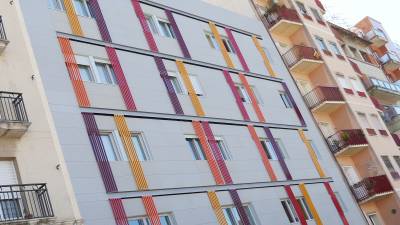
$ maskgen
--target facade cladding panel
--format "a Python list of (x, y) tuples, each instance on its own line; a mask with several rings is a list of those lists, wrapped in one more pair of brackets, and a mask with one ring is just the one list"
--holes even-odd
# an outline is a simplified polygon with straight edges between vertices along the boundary
[[(303, 197), (298, 185), (304, 182), (309, 194), (307, 201), (311, 201), (323, 224), (343, 224), (341, 209), (330, 189), (339, 194), (346, 204), (344, 214), (350, 224), (363, 224), (364, 220), (309, 112), (268, 34), (260, 21), (231, 12), (199, 0), (152, 1), (122, 0), (89, 0), (88, 5), (94, 17), (76, 16), (48, 8), (47, 1), (28, 0), (19, 3), (30, 38), (56, 131), (70, 176), (81, 215), (87, 225), (114, 225), (141, 224), (148, 216), (150, 224), (226, 224), (229, 218), (221, 217), (221, 212), (236, 212), (243, 224), (288, 224), (289, 220), (281, 201), (291, 201), (298, 214), (302, 212), (303, 202), (294, 199)], [(57, 37), (61, 37), (69, 40), (90, 105), (79, 106)], [(209, 145), (208, 160), (195, 160), (186, 139), (204, 131), (200, 146)], [(254, 133), (264, 141), (275, 139), (264, 146), (271, 151), (278, 149), (277, 157), (260, 155), (260, 146), (254, 141)], [(184, 80), (175, 60), (183, 61), (193, 88), (188, 89)], [(308, 149), (299, 135), (299, 130), (303, 130), (308, 139), (312, 140), (316, 149)], [(214, 23), (222, 41), (215, 41), (209, 23)], [(300, 215), (302, 224), (315, 224), (310, 215)], [(318, 162), (312, 160), (308, 151), (319, 151)], [(315, 163), (319, 163), (327, 177), (319, 176)], [(187, 91), (195, 91), (199, 102), (194, 103)], [(200, 104), (205, 116), (197, 114), (194, 104)], [(235, 69), (226, 67), (229, 57)], [(98, 143), (106, 137), (110, 138), (108, 143)], [(254, 45), (253, 35), (262, 47)], [(106, 53), (109, 48), (116, 49), (111, 55)], [(249, 132), (249, 124), (254, 126), (253, 134)], [(262, 56), (267, 50), (268, 62)], [(227, 50), (227, 54), (221, 54), (220, 48)], [(86, 78), (88, 68), (92, 77)], [(216, 179), (212, 174), (224, 177)], [(200, 123), (195, 131), (193, 125)], [(214, 165), (212, 173), (209, 165)]]

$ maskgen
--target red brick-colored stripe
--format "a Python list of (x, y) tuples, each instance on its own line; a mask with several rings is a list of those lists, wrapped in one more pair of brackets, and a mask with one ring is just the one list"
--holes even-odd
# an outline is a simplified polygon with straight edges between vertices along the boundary
[(137, 110), (134, 101), (133, 97), (125, 77), (123, 70), (121, 66), (117, 55), (115, 49), (110, 47), (106, 47), (106, 50), (110, 61), (113, 67), (119, 87), (124, 100), (126, 106), (129, 111), (135, 111)]
[(107, 158), (106, 154), (100, 135), (95, 119), (94, 115), (90, 113), (82, 113), (83, 119), (85, 123), (90, 142), (101, 174), (103, 182), (105, 186), (107, 192), (116, 192), (118, 191), (109, 162)]
[(249, 121), (250, 119), (245, 107), (237, 90), (232, 79), (230, 74), (227, 70), (223, 70), (223, 73), (226, 80), (233, 94), (239, 109), (243, 117), (243, 119)]
[(112, 209), (115, 221), (117, 225), (129, 225), (124, 207), (121, 199), (109, 199), (110, 204)]
[(241, 64), (244, 71), (248, 72), (250, 71), (248, 66), (239, 47), (234, 37), (232, 32), (229, 28), (225, 28), (226, 33), (235, 50), (237, 56)]
[(161, 225), (161, 222), (152, 196), (143, 196), (142, 199), (146, 212), (150, 221), (152, 225)]
[(144, 33), (146, 39), (148, 44), (151, 51), (158, 52), (158, 49), (155, 41), (149, 26), (148, 25), (144, 15), (144, 13), (141, 7), (139, 0), (131, 0), (135, 13), (138, 18)]
[(294, 207), (301, 224), (302, 225), (307, 225), (307, 222), (305, 218), (302, 210), (301, 207), (297, 201), (296, 197), (295, 197), (293, 192), (290, 186), (284, 186), (284, 188), (293, 206)]
[(90, 107), (90, 102), (83, 82), (81, 78), (78, 66), (76, 62), (74, 53), (70, 44), (70, 43), (69, 39), (61, 37), (58, 37), (58, 39), (62, 52), (64, 56), (66, 65), (73, 87), (79, 106), (84, 107)]
[(340, 217), (343, 223), (343, 225), (349, 225), (349, 224), (341, 206), (339, 202), (336, 197), (336, 196), (331, 187), (329, 183), (325, 182), (324, 185), (329, 194), (334, 205), (337, 210)]

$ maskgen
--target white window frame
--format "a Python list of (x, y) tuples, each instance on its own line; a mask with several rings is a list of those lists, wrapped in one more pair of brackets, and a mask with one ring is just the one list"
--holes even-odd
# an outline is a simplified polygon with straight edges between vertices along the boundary
[[(152, 160), (152, 156), (148, 146), (147, 142), (143, 133), (144, 132), (131, 132), (131, 136), (132, 144), (134, 145), (135, 151), (138, 157), (139, 161), (143, 162)], [(139, 141), (139, 143), (142, 147), (142, 149), (141, 153), (142, 157), (140, 157), (139, 151), (136, 147), (134, 143), (133, 138), (135, 136), (137, 136)]]
[[(97, 59), (93, 58), (94, 67), (96, 72), (95, 72), (97, 83), (115, 85), (119, 84), (118, 83), (115, 72), (112, 65), (109, 61), (100, 59)], [(101, 82), (100, 81), (100, 73), (98, 69), (97, 64), (105, 64), (106, 66), (108, 78), (107, 79), (111, 82), (105, 82), (107, 83)]]
[(380, 120), (377, 114), (370, 114), (370, 118), (372, 122), (373, 127), (377, 129), (378, 130), (385, 130), (385, 128), (381, 121)]
[(193, 74), (189, 74), (189, 78), (193, 87), (194, 90), (197, 96), (204, 96), (204, 93), (202, 85), (199, 79), (198, 80), (198, 76)]
[(252, 103), (251, 100), (250, 96), (243, 84), (238, 83), (236, 83), (234, 84), (236, 88), (239, 93), (240, 97), (242, 101), (242, 102), (247, 103)]
[[(296, 224), (300, 222), (300, 220), (294, 207), (290, 199), (286, 198), (288, 199), (281, 199), (280, 201), (284, 211), (288, 219), (290, 224)], [(286, 208), (287, 210), (284, 209)], [(289, 217), (290, 215), (290, 219)]]
[[(208, 41), (209, 44), (211, 48), (218, 50), (220, 50), (220, 47), (217, 40), (216, 39), (213, 33), (208, 31), (205, 31), (205, 36)], [(228, 53), (232, 54), (236, 54), (235, 48), (234, 48), (232, 43), (230, 42), (229, 38), (221, 35), (221, 39)]]
[(337, 74), (337, 77), (339, 85), (343, 88), (350, 89), (352, 90), (352, 88), (350, 84), (344, 75), (340, 74)]
[(314, 218), (311, 211), (309, 206), (306, 201), (304, 197), (297, 197), (296, 199), (302, 209), (302, 213), (303, 211), (305, 215), (304, 214), (305, 219), (309, 221), (314, 219)]
[(338, 46), (335, 42), (331, 41), (328, 42), (331, 47), (332, 50), (336, 55), (341, 56), (342, 56), (342, 54)]
[(290, 99), (287, 92), (283, 91), (279, 91), (279, 95), (285, 107), (285, 108), (292, 109), (294, 107), (293, 104)]
[[(193, 149), (191, 144), (189, 147), (191, 151), (193, 159), (197, 161), (206, 160), (207, 160), (206, 155), (202, 146), (200, 142), (199, 144), (200, 149)], [(200, 141), (198, 137), (195, 135), (185, 135), (185, 141), (188, 142), (187, 138), (188, 139), (196, 139)], [(197, 158), (196, 155), (201, 156)]]
[[(50, 9), (63, 12), (64, 11), (65, 11), (64, 1), (62, 0), (48, 0), (48, 5), (49, 9)], [(54, 3), (56, 4), (58, 5), (54, 5)]]
[[(228, 161), (233, 159), (231, 152), (230, 152), (228, 147), (226, 143), (223, 138), (224, 137), (219, 136), (215, 136), (215, 139), (217, 143), (218, 148), (220, 149), (222, 156), (224, 160)], [(218, 143), (219, 143), (223, 144), (220, 146)], [(221, 148), (222, 145), (222, 150)]]
[[(174, 89), (177, 94), (187, 95), (188, 92), (185, 87), (181, 77), (178, 73), (178, 72), (169, 70), (168, 72), (167, 70), (168, 76), (170, 79)], [(177, 83), (173, 82), (171, 78), (172, 78), (176, 79)], [(179, 90), (178, 91), (176, 85), (178, 85)]]
[[(120, 137), (118, 131), (114, 130), (115, 131), (100, 131), (100, 136), (109, 136), (111, 142), (111, 146), (114, 153), (115, 160), (113, 160), (107, 159), (110, 161), (128, 161), (128, 159), (124, 148)], [(103, 145), (105, 144), (102, 141)]]
[[(84, 17), (88, 17), (91, 18), (92, 16), (88, 5), (87, 0), (72, 0), (74, 8), (74, 10), (76, 14), (76, 15)], [(78, 1), (82, 2), (84, 9), (85, 10), (87, 15), (84, 15), (78, 14), (76, 3), (74, 2)]]
[[(296, 211), (290, 199), (286, 198), (281, 200), (282, 207), (284, 207), (282, 203), (284, 203), (285, 204), (289, 214), (292, 217), (288, 219), (291, 224), (298, 224), (300, 221), (299, 216)], [(307, 221), (311, 221), (315, 219), (314, 218), (311, 211), (309, 206), (305, 200), (306, 199), (302, 196), (298, 197), (296, 197), (296, 200), (302, 209), (303, 214), (304, 212), (304, 217)], [(290, 222), (290, 220), (293, 220), (293, 222)], [(286, 215), (286, 210), (284, 210), (285, 212)]]
[[(150, 219), (146, 216), (140, 216), (138, 217), (128, 218), (128, 223), (129, 225), (129, 221), (137, 220), (141, 220), (144, 224), (145, 225), (151, 225)], [(161, 220), (161, 217), (168, 217), (169, 221), (170, 221), (171, 225), (176, 225), (176, 223), (175, 219), (173, 215), (168, 213), (163, 213), (158, 215)]]
[[(238, 219), (240, 222), (240, 217), (238, 209), (235, 206), (231, 205), (229, 206), (223, 206), (221, 207), (224, 215), (225, 220), (227, 221), (229, 225), (241, 225), (238, 223)], [(257, 225), (259, 224), (255, 215), (255, 213), (252, 208), (250, 204), (243, 204), (243, 208), (244, 208), (246, 214), (250, 221), (248, 221), (252, 224)], [(232, 221), (230, 217), (227, 217), (227, 212), (230, 211), (234, 217), (235, 221)]]
[(355, 91), (360, 92), (365, 92), (363, 87), (362, 86), (361, 82), (355, 78), (351, 77), (349, 77), (350, 81), (351, 84)]
[[(94, 56), (89, 56), (75, 55), (76, 63), (77, 61), (78, 66), (81, 65), (88, 66), (90, 70), (91, 76), (91, 81), (84, 81), (87, 82), (109, 85), (117, 85), (117, 79), (115, 76), (115, 72), (110, 62), (106, 60), (93, 57)], [(105, 83), (100, 81), (100, 77), (98, 69), (96, 65), (96, 63), (107, 64), (107, 67), (110, 83)]]
[(369, 120), (368, 119), (367, 114), (362, 112), (357, 112), (357, 115), (360, 120), (362, 127), (363, 128), (371, 128), (371, 124)]
[[(377, 213), (373, 212), (375, 213), (368, 213), (367, 215), (368, 223), (371, 225), (382, 225), (382, 222), (380, 218)], [(376, 224), (371, 218), (372, 216), (376, 216), (376, 217), (378, 220), (380, 224)]]
[[(166, 19), (160, 18), (154, 15), (146, 14), (145, 15), (146, 21), (148, 24), (152, 33), (155, 35), (167, 38), (176, 39), (176, 36), (172, 27), (171, 23)], [(165, 33), (165, 31), (162, 27), (161, 23), (163, 23), (167, 24), (167, 30)]]
[[(267, 157), (271, 160), (278, 161), (278, 155), (270, 140), (267, 138), (259, 138), (264, 150), (267, 151), (268, 151), (269, 157)], [(282, 155), (283, 159), (288, 159), (289, 157), (287, 152), (281, 140), (279, 139), (275, 139), (276, 144), (277, 144)], [(267, 149), (265, 149), (264, 145), (265, 143), (265, 145)]]
[(327, 47), (325, 40), (321, 37), (319, 36), (315, 36), (315, 40), (317, 41), (318, 47), (322, 50), (329, 51), (328, 46)]

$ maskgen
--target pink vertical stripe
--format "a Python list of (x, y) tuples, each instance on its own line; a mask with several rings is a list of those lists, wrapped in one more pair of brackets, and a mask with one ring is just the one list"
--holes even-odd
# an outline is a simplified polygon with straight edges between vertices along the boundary
[(297, 201), (297, 200), (290, 186), (284, 186), (286, 192), (292, 204), (295, 209), (297, 215), (300, 221), (301, 225), (307, 225), (307, 223), (302, 210), (301, 207)]
[(214, 157), (217, 162), (217, 164), (226, 184), (232, 184), (233, 182), (226, 165), (224, 160), (220, 149), (214, 136), (210, 126), (208, 122), (201, 122), (202, 125), (210, 146), (212, 150)]
[(165, 12), (169, 21), (171, 25), (181, 50), (184, 57), (187, 58), (191, 59), (191, 56), (186, 45), (181, 33), (173, 15), (173, 14), (170, 10), (166, 9)]
[(251, 225), (250, 221), (243, 206), (242, 202), (237, 191), (238, 190), (229, 190), (230, 195), (239, 214), (241, 220), (243, 224), (244, 225)]
[(250, 119), (245, 107), (237, 90), (232, 79), (230, 74), (227, 70), (223, 70), (223, 73), (226, 80), (233, 94), (239, 109), (242, 115), (244, 120), (250, 121)]
[(127, 108), (130, 111), (136, 111), (136, 107), (130, 89), (128, 85), (123, 71), (121, 66), (117, 55), (115, 49), (110, 47), (106, 47), (106, 49), (109, 59), (110, 60), (114, 70), (118, 84), (120, 88), (121, 92), (122, 95)]
[(103, 40), (108, 42), (112, 42), (109, 32), (104, 19), (101, 9), (99, 5), (98, 0), (89, 0), (88, 3), (90, 10), (93, 15), (94, 16), (99, 28), (99, 30)]
[(125, 210), (121, 199), (109, 199), (110, 204), (112, 209), (115, 221), (117, 225), (129, 225)]
[(343, 225), (349, 225), (349, 224), (341, 206), (337, 199), (335, 194), (332, 189), (329, 183), (325, 182), (324, 185), (330, 196), (334, 205), (337, 210), (340, 217), (343, 223)]
[(150, 50), (154, 52), (158, 52), (158, 49), (155, 41), (149, 26), (145, 18), (144, 13), (141, 7), (139, 0), (131, 0), (134, 10), (138, 18), (143, 30), (144, 34), (149, 46)]
[(287, 94), (293, 106), (297, 116), (298, 116), (298, 120), (299, 119), (302, 126), (306, 126), (305, 120), (304, 119), (294, 99), (291, 93), (286, 84), (287, 83), (282, 83), (282, 85), (284, 89), (284, 90)]
[(225, 30), (229, 39), (233, 46), (235, 50), (237, 56), (242, 66), (244, 71), (249, 72), (250, 72), (249, 68), (247, 64), (239, 47), (234, 37), (232, 32), (229, 28), (225, 28)]
[(102, 142), (100, 137), (100, 133), (97, 126), (94, 115), (90, 113), (82, 113), (82, 114), (86, 127), (90, 142), (99, 168), (102, 178), (104, 184), (107, 192), (116, 192), (118, 191), (108, 159)]

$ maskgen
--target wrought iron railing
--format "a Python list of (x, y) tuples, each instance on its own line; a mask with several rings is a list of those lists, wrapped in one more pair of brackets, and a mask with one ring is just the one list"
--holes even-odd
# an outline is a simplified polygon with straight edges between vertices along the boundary
[(283, 58), (288, 67), (291, 67), (303, 59), (316, 60), (321, 60), (321, 57), (319, 53), (315, 48), (304, 46), (297, 45), (288, 50), (285, 54), (284, 52)]
[(0, 222), (9, 222), (14, 221), (34, 219), (54, 217), (54, 213), (46, 185), (47, 184), (28, 184), (26, 185), (0, 185)]
[(5, 92), (0, 92), (0, 122), (2, 121), (15, 122), (29, 122), (24, 103), (21, 93)]
[(356, 184), (352, 185), (352, 189), (356, 199), (359, 201), (363, 201), (376, 195), (386, 193), (393, 191), (393, 189), (391, 185), (389, 180), (386, 175), (382, 175), (378, 176), (370, 177), (364, 179)]
[(300, 17), (299, 16), (295, 9), (290, 9), (284, 6), (277, 6), (275, 9), (270, 11), (265, 14), (265, 18), (266, 18), (268, 24), (268, 28), (270, 28), (282, 20), (288, 20), (294, 22), (301, 23)]
[(349, 130), (342, 130), (328, 137), (327, 140), (330, 150), (335, 154), (339, 152), (345, 148), (349, 146), (356, 145), (363, 145), (368, 144), (368, 142), (362, 130), (360, 129), (351, 129)]
[(316, 107), (324, 102), (329, 101), (344, 101), (344, 99), (341, 93), (340, 92), (338, 87), (330, 87), (318, 86), (304, 96), (305, 101), (309, 108), (312, 109)]
[(2, 17), (0, 15), (0, 40), (7, 40), (7, 38), (4, 25)]

